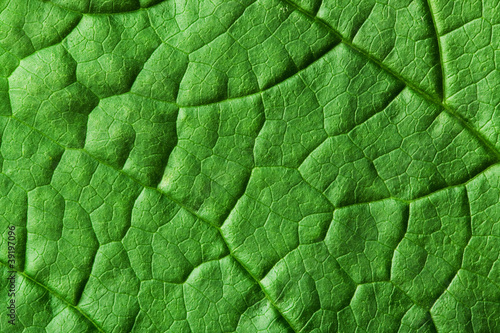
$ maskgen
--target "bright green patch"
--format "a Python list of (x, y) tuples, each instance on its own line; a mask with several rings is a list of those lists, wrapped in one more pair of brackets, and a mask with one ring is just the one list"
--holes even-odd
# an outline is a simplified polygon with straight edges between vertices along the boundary
[[(209, 332), (500, 332), (500, 40), (500, 8), (497, 0), (211, 0), (0, 0), (0, 231), (0, 278), (0, 332)], [(16, 256), (16, 326), (8, 323), (9, 253)], [(16, 248), (8, 251), (8, 226), (16, 229)]]

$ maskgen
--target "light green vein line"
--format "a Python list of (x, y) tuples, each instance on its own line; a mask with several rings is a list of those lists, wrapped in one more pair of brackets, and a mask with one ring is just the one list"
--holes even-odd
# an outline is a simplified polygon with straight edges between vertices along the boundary
[(381, 61), (353, 43), (342, 35), (326, 21), (318, 17), (314, 16), (305, 10), (289, 0), (282, 0), (282, 1), (313, 21), (317, 21), (327, 28), (334, 34), (346, 45), (355, 52), (361, 55), (377, 65), (382, 69), (414, 91), (425, 100), (440, 107), (454, 118), (465, 128), (470, 132), (495, 156), (496, 161), (500, 161), (500, 151), (488, 140), (479, 132), (469, 124), (467, 120), (444, 102), (435, 96), (430, 94), (422, 89), (382, 63)]
[[(76, 311), (84, 318), (89, 322), (100, 332), (106, 333), (98, 324), (85, 314), (79, 307), (74, 305), (68, 301), (62, 296), (50, 288), (44, 285), (32, 277), (23, 272), (16, 270), (16, 273), (38, 286), (60, 300), (68, 306)], [(9, 269), (8, 265), (0, 261), (0, 265), (5, 267), (5, 268)]]
[[(84, 149), (78, 148), (69, 148), (64, 146), (43, 132), (18, 119), (13, 116), (6, 116), (28, 127), (59, 146), (65, 150), (76, 150), (84, 153), (101, 164), (106, 166), (136, 183), (142, 187), (156, 191), (201, 221), (216, 229), (228, 248), (230, 249), (228, 242), (224, 236), (220, 227), (216, 224), (200, 216), (190, 208), (161, 190), (155, 187), (148, 186), (129, 174), (112, 166), (93, 155)], [(248, 268), (229, 250), (230, 255), (237, 263), (259, 286), (266, 298), (290, 327), (294, 332), (300, 332), (300, 329), (294, 327), (279, 309), (273, 300), (265, 290), (258, 278), (254, 276)], [(394, 199), (408, 204), (414, 201), (432, 195), (434, 192), (412, 200), (404, 200), (397, 198), (385, 198), (377, 201), (379, 201), (390, 199)], [(494, 164), (481, 171), (476, 176), (464, 183), (447, 187), (445, 188), (463, 186), (474, 179), (476, 177), (497, 164)], [(66, 301), (48, 288), (28, 276), (25, 276), (46, 289), (70, 305), (72, 304)], [(352, 206), (360, 205), (370, 203), (366, 202), (364, 203), (358, 203), (335, 208), (340, 209)], [(79, 308), (72, 306), (88, 319), (91, 321), (89, 317), (85, 315)], [(100, 326), (94, 325), (98, 328)]]
[[(35, 131), (60, 147), (65, 150), (73, 150), (80, 151), (95, 160), (99, 163), (106, 166), (120, 174), (121, 174), (134, 182), (144, 188), (151, 189), (159, 193), (201, 221), (216, 229), (225, 243), (229, 251), (231, 257), (241, 266), (245, 273), (251, 277), (260, 288), (267, 299), (280, 315), (288, 324), (294, 332), (300, 331), (292, 325), (279, 309), (263, 287), (261, 283), (250, 271), (230, 250), (229, 244), (224, 236), (220, 227), (216, 224), (200, 216), (189, 207), (157, 188), (149, 186), (127, 173), (114, 167), (98, 158), (84, 149), (80, 148), (69, 148), (64, 146), (49, 136), (32, 126), (12, 116), (6, 116), (12, 119)], [(50, 291), (51, 290), (31, 278), (35, 282)], [(85, 317), (91, 320), (86, 315)], [(67, 301), (64, 302), (71, 304)], [(75, 309), (79, 309), (76, 306)], [(80, 313), (84, 313), (79, 310)], [(59, 296), (59, 298), (64, 299)]]
[[(49, 0), (50, 1), (38, 0), (43, 3), (48, 3), (53, 6), (62, 9), (62, 10), (74, 13), (81, 15), (92, 16), (107, 16), (126, 14), (131, 14), (136, 13), (141, 11), (145, 11), (149, 9), (159, 5), (168, 0), (161, 1), (151, 6), (145, 7), (141, 7), (130, 10), (126, 10), (114, 12), (94, 12), (96, 13), (82, 11), (82, 12), (75, 10), (69, 8)], [(87, 10), (89, 10), (88, 7)]]
[(443, 51), (440, 39), (440, 37), (438, 34), (438, 28), (437, 26), (433, 8), (430, 0), (427, 0), (427, 3), (434, 30), (438, 47), (439, 56), (440, 64), (439, 62), (441, 73), (441, 82), (442, 96), (442, 101), (443, 103), (446, 97), (446, 88), (445, 79), (444, 68), (443, 55)]

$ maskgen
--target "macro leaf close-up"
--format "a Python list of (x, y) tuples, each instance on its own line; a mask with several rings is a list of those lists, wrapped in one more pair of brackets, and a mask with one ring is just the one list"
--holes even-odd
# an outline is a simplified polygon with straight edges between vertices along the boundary
[(0, 314), (0, 333), (156, 333), (401, 332), (500, 333), (500, 0), (0, 0)]

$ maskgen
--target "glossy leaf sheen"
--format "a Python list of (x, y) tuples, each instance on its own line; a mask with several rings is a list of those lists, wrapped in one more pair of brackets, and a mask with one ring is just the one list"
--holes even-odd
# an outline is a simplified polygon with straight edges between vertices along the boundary
[[(17, 325), (11, 328), (4, 314), (0, 323), (1, 332), (481, 332), (500, 332), (500, 113), (500, 3), (496, 0), (323, 0), (223, 0), (201, 1), (171, 0), (4, 0), (0, 4), (0, 223), (3, 231), (10, 225), (17, 226)], [(1, 304), (8, 304), (6, 236), (1, 240)]]

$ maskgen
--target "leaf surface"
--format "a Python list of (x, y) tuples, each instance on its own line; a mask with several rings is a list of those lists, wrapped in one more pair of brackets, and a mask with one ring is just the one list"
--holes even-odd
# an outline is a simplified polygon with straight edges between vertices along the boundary
[[(141, 0), (114, 1), (94, 0), (4, 0), (0, 4), (0, 224), (5, 232), (0, 244), (0, 289), (8, 289), (7, 226), (16, 226), (16, 326), (9, 325), (4, 314), (0, 326), (1, 332), (499, 332), (500, 268), (499, 262), (500, 210), (500, 83), (500, 5), (497, 0), (466, 1), (424, 0), (233, 0), (229, 1)], [(3, 305), (11, 299), (2, 291)]]

